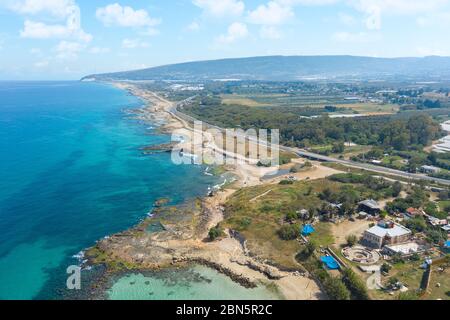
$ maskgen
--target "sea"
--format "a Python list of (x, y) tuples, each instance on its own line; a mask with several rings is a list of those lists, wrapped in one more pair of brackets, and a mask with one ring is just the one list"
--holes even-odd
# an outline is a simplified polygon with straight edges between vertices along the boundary
[[(132, 119), (128, 111), (142, 106), (144, 102), (124, 91), (107, 84), (88, 82), (69, 81), (65, 82), (0, 82), (0, 299), (64, 299), (68, 267), (79, 264), (79, 253), (104, 237), (131, 227), (146, 217), (156, 199), (166, 197), (175, 205), (207, 193), (208, 188), (218, 183), (220, 178), (205, 174), (202, 166), (173, 164), (168, 153), (145, 155), (141, 152), (140, 147), (169, 142), (170, 136), (159, 133), (155, 125)], [(249, 289), (242, 288), (223, 275), (204, 267), (197, 266), (179, 273), (147, 275), (137, 274), (124, 275), (106, 291), (106, 298), (123, 300), (132, 299), (199, 299), (216, 298), (231, 299), (274, 298), (274, 291), (265, 288)]]

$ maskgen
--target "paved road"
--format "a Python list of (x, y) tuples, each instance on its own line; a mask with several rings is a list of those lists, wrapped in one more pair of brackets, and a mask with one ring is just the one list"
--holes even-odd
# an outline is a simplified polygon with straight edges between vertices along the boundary
[[(436, 183), (443, 185), (450, 186), (450, 180), (441, 179), (419, 174), (415, 174), (389, 168), (366, 163), (362, 163), (349, 160), (339, 159), (314, 153), (301, 149), (288, 147), (280, 145), (280, 150), (291, 152), (303, 157), (324, 162), (327, 162), (341, 164), (349, 167), (366, 170), (378, 173), (391, 175), (400, 177), (411, 180), (423, 180)], [(188, 122), (201, 121), (179, 111), (179, 107), (181, 108), (193, 100), (196, 97), (194, 96), (173, 105), (169, 112), (176, 117)], [(212, 125), (202, 121), (205, 126), (223, 131), (224, 129), (214, 125)], [(245, 136), (250, 140), (256, 140), (251, 137)]]

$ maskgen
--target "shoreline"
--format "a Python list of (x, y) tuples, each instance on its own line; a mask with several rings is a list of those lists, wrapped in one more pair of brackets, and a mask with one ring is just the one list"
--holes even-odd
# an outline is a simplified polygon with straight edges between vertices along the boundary
[[(245, 246), (234, 236), (232, 230), (226, 230), (226, 235), (222, 239), (212, 242), (206, 242), (209, 229), (215, 226), (223, 220), (223, 203), (240, 188), (268, 183), (260, 181), (264, 175), (259, 168), (254, 168), (250, 165), (244, 165), (243, 168), (224, 166), (224, 170), (233, 174), (238, 180), (211, 196), (195, 200), (198, 212), (192, 213), (192, 221), (199, 219), (202, 222), (195, 226), (173, 223), (166, 231), (149, 236), (145, 231), (151, 222), (160, 218), (160, 211), (166, 211), (167, 207), (161, 208), (153, 215), (132, 228), (98, 241), (95, 247), (85, 250), (89, 265), (103, 264), (97, 260), (98, 256), (108, 253), (112, 256), (103, 261), (106, 265), (120, 261), (126, 269), (111, 271), (111, 266), (104, 276), (109, 278), (118, 273), (142, 273), (195, 264), (204, 265), (226, 275), (232, 280), (247, 288), (254, 287), (262, 283), (275, 284), (281, 295), (287, 299), (292, 300), (322, 299), (323, 295), (318, 284), (306, 273), (282, 271), (274, 267), (258, 261), (247, 254)], [(163, 133), (170, 134), (175, 132), (183, 136), (191, 136), (196, 134), (183, 120), (176, 117), (170, 111), (173, 106), (172, 102), (166, 100), (155, 93), (143, 90), (131, 84), (127, 84), (114, 82), (110, 84), (139, 98), (144, 102), (144, 106), (137, 110), (135, 118), (142, 121), (160, 124), (159, 130)], [(214, 142), (207, 141), (206, 148), (215, 148)], [(140, 240), (146, 244), (142, 246), (135, 243)], [(185, 208), (182, 214), (189, 216)], [(107, 291), (107, 286), (100, 286)]]

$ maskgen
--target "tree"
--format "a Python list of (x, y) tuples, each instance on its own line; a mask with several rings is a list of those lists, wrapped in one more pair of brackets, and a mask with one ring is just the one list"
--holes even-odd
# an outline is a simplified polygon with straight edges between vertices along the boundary
[(350, 300), (350, 292), (342, 282), (340, 279), (329, 276), (323, 283), (326, 292), (330, 299), (335, 300)]
[(397, 300), (418, 300), (419, 298), (418, 294), (414, 292), (408, 291), (404, 292), (402, 292), (397, 296)]
[(393, 191), (392, 193), (393, 197), (398, 197), (402, 191), (403, 189), (403, 188), (402, 184), (398, 181), (396, 181), (392, 186), (392, 191)]
[(278, 234), (281, 239), (284, 240), (288, 241), (289, 240), (294, 240), (298, 237), (299, 233), (299, 229), (298, 226), (294, 225), (284, 225), (278, 230)]
[(320, 197), (322, 200), (329, 201), (331, 202), (333, 195), (333, 193), (331, 189), (329, 188), (325, 188), (320, 195)]
[(306, 245), (305, 249), (308, 254), (308, 256), (312, 255), (316, 250), (317, 248), (317, 244), (313, 241), (309, 241)]
[(337, 142), (333, 144), (332, 148), (332, 152), (335, 153), (343, 153), (345, 150), (345, 146), (344, 142)]
[(427, 227), (427, 225), (425, 219), (422, 217), (414, 217), (414, 218), (407, 220), (405, 224), (407, 228), (408, 228), (414, 232), (424, 232)]
[(419, 254), (416, 252), (417, 253), (413, 253), (413, 255), (409, 258), (413, 261), (420, 261), (420, 259), (421, 259)]
[(296, 212), (291, 211), (286, 214), (286, 221), (290, 222), (294, 222), (297, 218), (298, 220), (298, 216)]
[(352, 247), (356, 245), (358, 241), (358, 239), (356, 235), (350, 235), (346, 237), (347, 245), (351, 247)]
[(223, 232), (222, 228), (218, 225), (210, 229), (208, 235), (210, 240), (213, 241), (222, 236)]
[(449, 194), (450, 194), (449, 190), (441, 190), (439, 193), (439, 199), (444, 201), (449, 199)]
[(380, 271), (385, 273), (389, 273), (389, 271), (393, 268), (387, 263), (383, 263), (383, 264), (380, 269)]
[(351, 216), (355, 214), (355, 206), (352, 202), (348, 201), (344, 201), (341, 206), (340, 211), (342, 215), (346, 215)]
[(355, 272), (349, 268), (345, 268), (343, 272), (342, 280), (351, 293), (354, 298), (358, 300), (370, 300), (365, 283), (361, 280)]
[(423, 164), (423, 163), (419, 157), (413, 156), (410, 160), (409, 158), (408, 167), (407, 165), (408, 172), (412, 173), (416, 173), (418, 168)]

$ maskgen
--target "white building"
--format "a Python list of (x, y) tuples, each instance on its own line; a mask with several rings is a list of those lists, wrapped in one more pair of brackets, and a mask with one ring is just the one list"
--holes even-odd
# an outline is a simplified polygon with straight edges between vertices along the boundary
[(363, 238), (363, 243), (370, 247), (379, 249), (386, 245), (393, 245), (407, 242), (411, 236), (412, 232), (404, 226), (391, 222), (380, 221), (377, 225), (365, 231)]
[(421, 172), (429, 174), (435, 174), (440, 172), (441, 170), (440, 168), (432, 166), (425, 165), (421, 167)]

